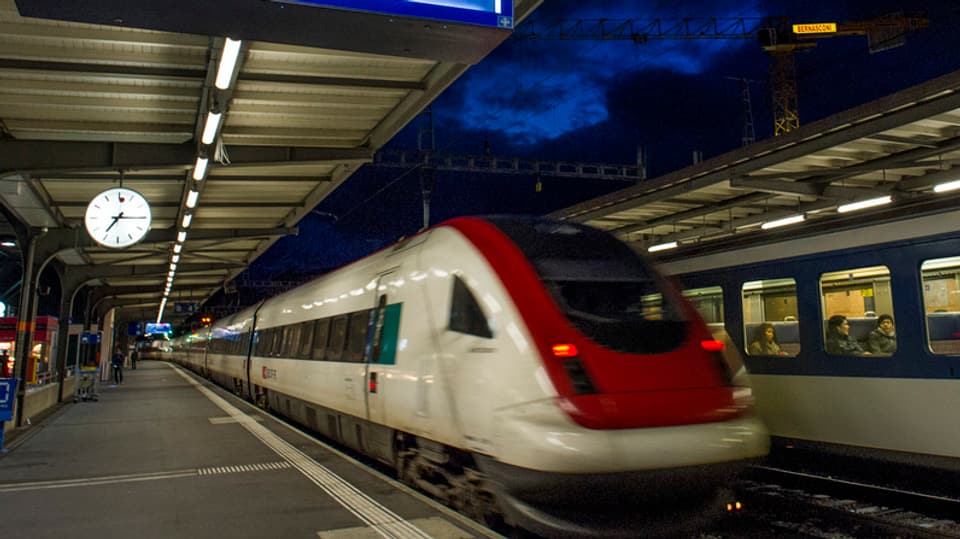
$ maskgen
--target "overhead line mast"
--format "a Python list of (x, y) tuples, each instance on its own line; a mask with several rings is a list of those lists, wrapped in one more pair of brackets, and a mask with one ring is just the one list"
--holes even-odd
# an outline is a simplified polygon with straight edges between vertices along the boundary
[(813, 40), (844, 35), (866, 35), (871, 53), (904, 45), (906, 33), (924, 28), (928, 25), (927, 16), (920, 14), (895, 14), (861, 21), (842, 23), (820, 23), (790, 24), (787, 17), (743, 18), (613, 19), (558, 19), (545, 23), (529, 20), (519, 26), (513, 34), (514, 38), (532, 40), (629, 40), (639, 45), (652, 40), (683, 39), (758, 39), (762, 48), (771, 55), (770, 75), (775, 137), (799, 128), (797, 78), (794, 54), (797, 50), (815, 47)]

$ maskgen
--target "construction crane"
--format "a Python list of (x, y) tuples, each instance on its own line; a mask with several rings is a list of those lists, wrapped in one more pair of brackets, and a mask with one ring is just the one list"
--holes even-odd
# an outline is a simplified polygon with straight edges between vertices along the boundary
[(816, 47), (815, 40), (837, 36), (866, 35), (870, 52), (876, 52), (904, 45), (906, 33), (924, 28), (928, 25), (927, 16), (920, 14), (894, 14), (866, 20), (842, 23), (829, 22), (790, 24), (788, 17), (746, 18), (619, 19), (557, 19), (546, 23), (527, 21), (515, 30), (514, 38), (532, 40), (629, 40), (639, 45), (652, 40), (685, 39), (757, 39), (763, 49), (771, 55), (770, 78), (775, 137), (799, 128), (798, 98), (795, 51)]

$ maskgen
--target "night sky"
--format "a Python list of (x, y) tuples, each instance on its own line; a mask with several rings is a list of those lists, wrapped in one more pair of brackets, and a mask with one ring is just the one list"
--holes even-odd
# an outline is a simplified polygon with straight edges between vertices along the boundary
[[(480, 155), (488, 148), (492, 155), (552, 160), (634, 164), (639, 144), (645, 148), (651, 179), (691, 164), (694, 149), (707, 159), (737, 148), (741, 143), (744, 115), (738, 78), (749, 78), (757, 140), (772, 137), (768, 55), (755, 40), (659, 40), (636, 46), (628, 41), (540, 41), (509, 39), (433, 101), (437, 152)], [(864, 35), (818, 39), (816, 48), (797, 53), (801, 126), (960, 68), (960, 3), (955, 0), (857, 0), (783, 0), (775, 2), (713, 1), (595, 1), (547, 0), (530, 18), (540, 24), (559, 18), (649, 18), (715, 17), (722, 18), (786, 16), (793, 22), (857, 21), (901, 11), (927, 13), (929, 27), (907, 36), (906, 46), (870, 55)], [(301, 235), (280, 240), (248, 270), (250, 276), (283, 278), (287, 273), (317, 274), (350, 262), (418, 230), (423, 222), (418, 171), (367, 166), (353, 176), (300, 223)], [(543, 177), (541, 192), (536, 192), (536, 177), (473, 175), (437, 172), (431, 207), (431, 224), (459, 215), (494, 213), (546, 213), (624, 187), (629, 184)], [(410, 124), (385, 148), (416, 150), (418, 130), (425, 124), (422, 116)]]

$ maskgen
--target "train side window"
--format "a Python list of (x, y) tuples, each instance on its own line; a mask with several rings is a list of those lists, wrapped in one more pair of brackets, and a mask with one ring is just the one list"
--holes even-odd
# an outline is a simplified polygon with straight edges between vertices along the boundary
[[(830, 355), (892, 355), (896, 350), (896, 336), (892, 316), (894, 310), (889, 269), (885, 266), (873, 266), (823, 273), (820, 280), (823, 314), (824, 349)], [(884, 323), (890, 318), (890, 324)]]
[(312, 351), (311, 358), (315, 360), (323, 360), (325, 357), (325, 353), (327, 348), (331, 322), (331, 318), (324, 318), (316, 321), (314, 332), (313, 350)]
[(723, 294), (722, 288), (717, 286), (699, 288), (684, 290), (683, 294), (695, 307), (715, 338), (719, 340), (725, 340), (727, 337), (724, 325)]
[(940, 355), (960, 355), (960, 256), (923, 261), (921, 268), (921, 275), (925, 321), (929, 348), (932, 353)]
[(354, 362), (364, 362), (364, 352), (371, 311), (367, 310), (350, 314), (349, 327), (347, 335), (347, 343), (344, 355), (343, 360)]
[(792, 278), (781, 278), (746, 282), (742, 285), (743, 333), (746, 353), (752, 356), (780, 356), (795, 357), (801, 350), (798, 315), (796, 280)]
[(463, 280), (458, 276), (454, 276), (453, 285), (451, 307), (448, 324), (448, 329), (457, 332), (487, 338), (493, 338), (493, 334), (489, 326), (488, 320), (479, 303)]
[(325, 356), (327, 360), (334, 361), (340, 361), (342, 357), (345, 343), (348, 323), (348, 318), (346, 314), (332, 318), (331, 324), (329, 340)]
[(299, 346), (295, 354), (296, 357), (302, 359), (309, 359), (310, 355), (313, 336), (314, 321), (308, 321), (300, 324)]
[(285, 343), (285, 357), (296, 358), (298, 352), (301, 335), (301, 324), (298, 323), (288, 326), (287, 339)]

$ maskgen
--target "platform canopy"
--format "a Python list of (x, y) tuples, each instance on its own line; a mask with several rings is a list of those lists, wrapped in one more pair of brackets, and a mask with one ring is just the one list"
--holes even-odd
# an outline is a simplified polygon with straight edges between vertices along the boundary
[[(782, 136), (764, 140), (631, 187), (554, 212), (553, 217), (581, 222), (612, 232), (644, 252), (654, 246), (656, 258), (667, 260), (749, 245), (771, 244), (785, 238), (826, 230), (855, 229), (860, 225), (955, 209), (960, 201), (960, 188), (946, 192), (941, 189), (960, 179), (960, 75), (958, 71), (810, 124)], [(850, 203), (879, 202), (890, 196), (890, 203), (847, 212)], [(769, 225), (785, 219), (801, 222), (775, 227)]]
[[(79, 275), (96, 274), (88, 282), (113, 292), (114, 304), (156, 315), (178, 234), (186, 233), (166, 311), (171, 315), (176, 302), (202, 302), (240, 273), (279, 238), (296, 232), (295, 225), (471, 66), (486, 56), (539, 4), (539, 0), (484, 2), (416, 1), (405, 0), (352, 3), (362, 10), (345, 9), (351, 2), (284, 2), (257, 0), (185, 0), (66, 2), (0, 0), (0, 197), (6, 218), (0, 236), (14, 238), (17, 227), (57, 247), (52, 257)], [(109, 249), (93, 244), (83, 225), (84, 211), (97, 192), (122, 185), (144, 194), (153, 209), (153, 225), (145, 240), (127, 249)], [(239, 58), (227, 88), (218, 88), (215, 80), (227, 38), (240, 41)], [(215, 141), (207, 145), (201, 140), (209, 113), (222, 115)], [(207, 157), (210, 166), (200, 181), (193, 178), (197, 157)], [(4, 266), (19, 260), (18, 246), (2, 248)], [(191, 189), (200, 192), (194, 208), (188, 206)], [(15, 280), (8, 274), (2, 288), (7, 291)]]

